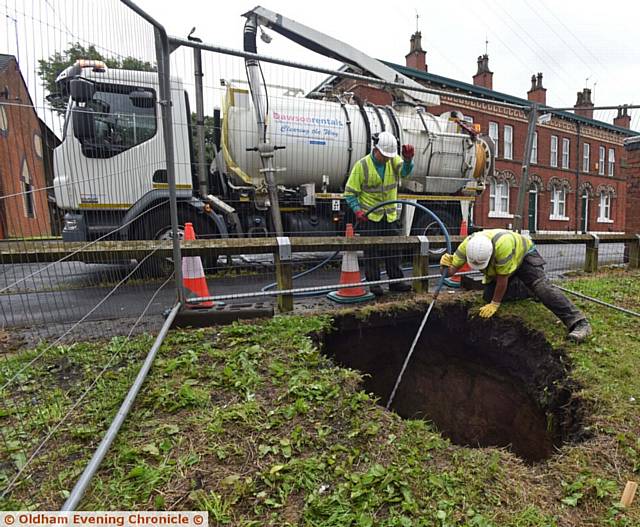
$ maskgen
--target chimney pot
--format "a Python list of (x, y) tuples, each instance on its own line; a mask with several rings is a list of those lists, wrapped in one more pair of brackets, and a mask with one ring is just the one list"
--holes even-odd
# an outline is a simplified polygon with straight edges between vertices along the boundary
[(421, 42), (421, 31), (416, 31), (410, 38), (410, 52), (405, 57), (406, 66), (415, 69), (423, 71), (429, 71), (426, 62), (426, 52), (422, 49)]
[(473, 77), (473, 85), (480, 86), (492, 90), (492, 82), (493, 72), (490, 71), (489, 66), (489, 56), (485, 54), (478, 57), (477, 64), (477, 73)]
[(527, 97), (529, 101), (535, 102), (542, 105), (546, 105), (546, 90), (542, 84), (542, 78), (543, 76), (541, 72), (531, 75), (531, 89), (527, 93)]
[(593, 109), (594, 105), (591, 99), (591, 90), (588, 88), (584, 88), (582, 92), (577, 92), (577, 100), (574, 106), (575, 110), (575, 114), (584, 117), (591, 119), (593, 118)]

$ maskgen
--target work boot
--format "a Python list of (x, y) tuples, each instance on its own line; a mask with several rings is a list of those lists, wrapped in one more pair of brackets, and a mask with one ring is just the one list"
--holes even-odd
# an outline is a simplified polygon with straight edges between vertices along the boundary
[(389, 288), (391, 291), (398, 292), (406, 292), (411, 291), (412, 287), (411, 285), (405, 282), (396, 282), (389, 284)]
[(585, 318), (576, 323), (568, 335), (569, 339), (579, 343), (584, 341), (588, 337), (592, 334), (592, 329), (589, 323)]
[(370, 292), (376, 297), (380, 297), (384, 295), (384, 291), (380, 285), (372, 285), (374, 286), (370, 286)]

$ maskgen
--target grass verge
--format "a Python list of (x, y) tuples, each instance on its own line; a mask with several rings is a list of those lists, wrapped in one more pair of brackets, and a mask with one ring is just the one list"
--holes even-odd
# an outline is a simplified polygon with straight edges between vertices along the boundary
[[(281, 317), (259, 324), (241, 324), (208, 330), (174, 332), (169, 335), (131, 414), (82, 503), (83, 509), (208, 509), (211, 525), (408, 526), (530, 527), (543, 526), (606, 526), (629, 527), (640, 525), (640, 509), (636, 503), (627, 511), (616, 506), (626, 481), (640, 477), (639, 375), (640, 337), (636, 318), (577, 300), (591, 320), (595, 335), (583, 345), (567, 344), (564, 329), (542, 305), (527, 301), (502, 306), (498, 317), (519, 317), (528, 325), (543, 332), (555, 347), (565, 346), (574, 364), (573, 376), (584, 386), (582, 397), (590, 403), (591, 440), (566, 446), (546, 462), (528, 466), (505, 449), (471, 449), (450, 444), (428, 422), (403, 420), (380, 407), (373, 398), (360, 390), (360, 373), (337, 367), (319, 352), (309, 336), (331, 327), (330, 316)], [(19, 388), (0, 394), (5, 402), (0, 417), (0, 487), (26, 462), (28, 455), (66, 412), (107, 361), (116, 357), (80, 410), (75, 412), (31, 465), (23, 482), (0, 505), (4, 509), (57, 509), (74, 484), (124, 396), (152, 339), (143, 336), (130, 342), (82, 343), (56, 348), (19, 374)], [(633, 309), (640, 308), (640, 274), (618, 271), (568, 282), (568, 288)], [(0, 368), (0, 385), (23, 368), (39, 351), (31, 350), (7, 354)], [(372, 309), (403, 309), (403, 305), (387, 304)]]

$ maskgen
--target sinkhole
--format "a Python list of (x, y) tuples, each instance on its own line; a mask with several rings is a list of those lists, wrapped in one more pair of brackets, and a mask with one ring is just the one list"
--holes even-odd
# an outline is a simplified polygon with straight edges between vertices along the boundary
[[(542, 333), (526, 327), (520, 319), (495, 317), (486, 321), (469, 315), (467, 304), (457, 302), (435, 305), (396, 394), (392, 408), (403, 418), (422, 418), (433, 422), (440, 432), (458, 445), (477, 447), (506, 447), (527, 462), (541, 461), (549, 457), (563, 444), (577, 442), (586, 438), (584, 426), (587, 405), (576, 394), (580, 387), (570, 377), (570, 361), (564, 350), (552, 347)], [(380, 404), (386, 404), (424, 313), (424, 308), (372, 313), (364, 320), (355, 314), (338, 315), (334, 320), (333, 330), (322, 337), (322, 350), (337, 363), (364, 372), (364, 389), (378, 396)]]

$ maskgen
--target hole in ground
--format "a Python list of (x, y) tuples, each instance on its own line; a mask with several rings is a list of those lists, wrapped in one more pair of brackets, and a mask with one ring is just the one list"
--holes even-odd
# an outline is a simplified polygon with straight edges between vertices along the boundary
[[(551, 456), (556, 448), (567, 442), (576, 442), (587, 437), (584, 429), (585, 403), (575, 395), (580, 388), (569, 376), (569, 360), (563, 349), (553, 349), (542, 333), (529, 329), (518, 319), (493, 318), (488, 321), (469, 316), (467, 306), (462, 303), (436, 305), (432, 312), (395, 396), (393, 408), (402, 418), (422, 418), (432, 421), (443, 434), (459, 445), (508, 447), (517, 455), (529, 462), (541, 461)], [(323, 351), (338, 363), (365, 373), (364, 389), (379, 396), (381, 405), (386, 404), (424, 313), (418, 308), (410, 311), (375, 312), (364, 321), (352, 314), (338, 316), (334, 320), (334, 330), (323, 336)]]

